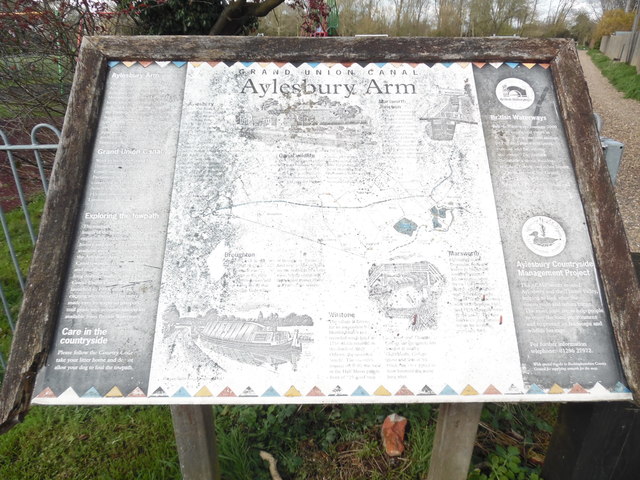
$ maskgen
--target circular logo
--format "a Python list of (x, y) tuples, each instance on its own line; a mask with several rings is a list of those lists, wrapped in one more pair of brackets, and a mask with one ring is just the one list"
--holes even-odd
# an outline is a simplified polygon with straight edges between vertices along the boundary
[(526, 246), (534, 253), (540, 256), (547, 257), (555, 256), (562, 252), (566, 245), (566, 235), (564, 230), (561, 225), (550, 217), (542, 216), (536, 216), (528, 219), (524, 224), (522, 228), (522, 238)]
[(532, 105), (535, 99), (534, 91), (528, 83), (518, 78), (508, 78), (499, 82), (496, 88), (496, 96), (503, 105), (513, 110), (522, 110), (527, 108)]

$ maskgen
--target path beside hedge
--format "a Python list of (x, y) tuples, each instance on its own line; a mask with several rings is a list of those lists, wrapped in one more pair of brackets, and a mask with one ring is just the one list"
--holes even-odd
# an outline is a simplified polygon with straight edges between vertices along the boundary
[(589, 89), (594, 111), (602, 116), (604, 123), (602, 135), (624, 143), (624, 150), (621, 167), (618, 173), (616, 184), (616, 193), (623, 219), (631, 251), (640, 252), (640, 102), (632, 99), (623, 99), (623, 94), (614, 88), (593, 63), (585, 51), (579, 51), (579, 56)]

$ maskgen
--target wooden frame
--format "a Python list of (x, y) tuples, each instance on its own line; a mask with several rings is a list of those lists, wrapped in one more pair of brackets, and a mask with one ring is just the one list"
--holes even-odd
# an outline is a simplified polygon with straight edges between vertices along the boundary
[(554, 81), (566, 134), (610, 313), (622, 364), (636, 401), (640, 401), (640, 330), (637, 324), (640, 317), (640, 296), (623, 226), (598, 139), (587, 89), (573, 42), (569, 40), (534, 39), (354, 38), (311, 39), (305, 38), (192, 37), (92, 37), (83, 41), (47, 202), (40, 229), (40, 237), (34, 255), (2, 391), (0, 430), (6, 430), (21, 419), (28, 410), (37, 371), (44, 364), (55, 327), (63, 284), (49, 279), (65, 277), (94, 140), (107, 72), (107, 62), (111, 60), (140, 60), (303, 61), (310, 60), (332, 62), (384, 61), (399, 62), (501, 61), (549, 63)]

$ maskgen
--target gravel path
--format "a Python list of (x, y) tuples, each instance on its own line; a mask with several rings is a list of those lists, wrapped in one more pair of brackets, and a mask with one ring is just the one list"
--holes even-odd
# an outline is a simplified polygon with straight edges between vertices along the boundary
[(624, 148), (622, 162), (617, 178), (615, 191), (622, 215), (631, 251), (640, 252), (640, 102), (632, 99), (623, 99), (623, 94), (613, 87), (593, 63), (585, 51), (579, 51), (579, 56), (592, 100), (594, 112), (600, 114), (604, 121), (602, 135), (624, 143)]

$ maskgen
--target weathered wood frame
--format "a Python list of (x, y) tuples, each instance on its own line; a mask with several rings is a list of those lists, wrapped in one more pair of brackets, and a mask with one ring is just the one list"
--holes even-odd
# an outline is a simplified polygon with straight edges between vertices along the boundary
[(556, 39), (386, 38), (374, 37), (316, 39), (310, 38), (217, 37), (89, 37), (83, 41), (39, 236), (31, 267), (0, 400), (0, 431), (6, 430), (21, 419), (28, 411), (37, 371), (45, 362), (56, 322), (79, 210), (81, 205), (106, 79), (109, 60), (256, 61), (397, 62), (509, 61), (549, 63), (597, 261), (600, 271), (623, 367), (636, 402), (640, 402), (640, 296), (624, 230), (593, 119), (591, 102), (573, 41)]

